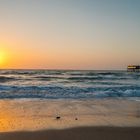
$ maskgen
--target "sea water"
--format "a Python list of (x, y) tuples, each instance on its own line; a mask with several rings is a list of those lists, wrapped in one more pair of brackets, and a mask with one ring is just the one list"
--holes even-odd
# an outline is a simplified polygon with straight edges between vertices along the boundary
[(0, 99), (23, 99), (21, 98), (27, 99), (31, 98), (44, 99), (77, 99), (100, 98), (107, 98), (111, 97), (115, 98), (120, 97), (134, 97), (140, 97), (140, 73), (138, 72), (115, 71), (90, 71), (68, 70), (0, 70)]

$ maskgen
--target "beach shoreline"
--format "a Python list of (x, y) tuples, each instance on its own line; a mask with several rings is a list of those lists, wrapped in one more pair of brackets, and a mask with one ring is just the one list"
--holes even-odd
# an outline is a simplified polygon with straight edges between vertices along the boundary
[(70, 99), (66, 100), (56, 100), (42, 99), (44, 100), (36, 99), (24, 99), (18, 100), (20, 99), (9, 100), (11, 99), (0, 100), (0, 140), (61, 140), (140, 140), (140, 104), (139, 99), (118, 99), (110, 98), (108, 99), (82, 99), (74, 100)]
[(17, 99), (13, 100), (7, 99), (9, 100), (0, 100), (0, 132), (5, 132), (28, 131), (51, 130), (57, 129), (59, 130), (85, 126), (90, 127), (98, 127), (102, 126), (103, 127), (140, 127), (140, 103), (139, 101), (123, 99), (99, 99), (69, 100), (53, 100), (45, 99), (41, 100), (37, 99), (33, 100), (26, 99), (22, 100)]

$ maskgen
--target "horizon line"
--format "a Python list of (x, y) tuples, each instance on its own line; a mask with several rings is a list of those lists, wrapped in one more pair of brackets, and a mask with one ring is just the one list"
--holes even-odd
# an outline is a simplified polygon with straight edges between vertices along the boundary
[(57, 68), (59, 69), (55, 68), (57, 69), (45, 68), (0, 68), (0, 70), (55, 70), (53, 71), (58, 70), (70, 71), (68, 70), (75, 71), (124, 71), (128, 69), (61, 69)]

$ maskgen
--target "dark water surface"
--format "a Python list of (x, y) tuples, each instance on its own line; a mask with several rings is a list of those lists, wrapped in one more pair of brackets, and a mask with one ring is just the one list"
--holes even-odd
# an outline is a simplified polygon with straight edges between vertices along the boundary
[(135, 73), (123, 71), (78, 71), (72, 70), (74, 71), (60, 70), (0, 70), (0, 99), (13, 98), (37, 98), (54, 99), (69, 98), (74, 99), (85, 98), (98, 98), (119, 97), (140, 97), (140, 73)]

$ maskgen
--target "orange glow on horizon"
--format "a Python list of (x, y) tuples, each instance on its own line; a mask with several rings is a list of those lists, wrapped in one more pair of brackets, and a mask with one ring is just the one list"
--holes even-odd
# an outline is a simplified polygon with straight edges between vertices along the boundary
[[(5, 42), (4, 43), (0, 42), (0, 68), (3, 69), (98, 69), (109, 69), (114, 68), (114, 69), (118, 67), (124, 66), (124, 68), (128, 65), (127, 62), (120, 62), (121, 59), (121, 61), (126, 57), (128, 57), (127, 54), (125, 55), (118, 52), (115, 52), (111, 53), (111, 51), (107, 52), (108, 51), (99, 48), (95, 48), (94, 51), (86, 49), (86, 47), (81, 49), (80, 48), (81, 45), (77, 45), (77, 49), (71, 48), (69, 47), (73, 45), (67, 45), (67, 48), (63, 47), (59, 50), (55, 47), (58, 45), (54, 44), (48, 43), (48, 48), (47, 45), (42, 50), (41, 47), (42, 45), (21, 41), (17, 41), (13, 40), (5, 40)], [(118, 60), (118, 54), (120, 58)]]
[(6, 51), (2, 49), (0, 49), (0, 67), (2, 67), (2, 68), (6, 66), (8, 61), (8, 55)]

